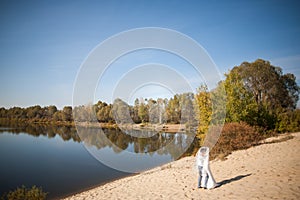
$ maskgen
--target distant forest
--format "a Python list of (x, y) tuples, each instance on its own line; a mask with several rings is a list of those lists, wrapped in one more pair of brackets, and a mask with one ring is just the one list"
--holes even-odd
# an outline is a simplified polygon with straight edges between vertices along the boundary
[(116, 123), (130, 123), (127, 116), (123, 114), (129, 111), (129, 116), (132, 122), (137, 123), (170, 123), (175, 124), (182, 123), (186, 123), (188, 119), (182, 119), (181, 109), (184, 103), (185, 104), (193, 107), (194, 96), (193, 93), (179, 94), (170, 99), (136, 99), (134, 105), (129, 105), (121, 99), (116, 99), (112, 105), (105, 102), (99, 101), (95, 104), (78, 106), (73, 108), (70, 106), (65, 106), (62, 110), (58, 110), (56, 106), (53, 105), (44, 107), (38, 105), (29, 107), (27, 108), (15, 107), (8, 109), (0, 108), (0, 119), (6, 119), (27, 122), (33, 123), (70, 122), (70, 123), (74, 121), (74, 115), (77, 122), (85, 122)]
[(198, 133), (203, 134), (207, 131), (210, 124), (214, 124), (223, 123), (219, 116), (224, 116), (225, 123), (238, 122), (244, 122), (252, 126), (259, 127), (268, 131), (284, 132), (299, 131), (300, 127), (300, 110), (296, 108), (297, 103), (299, 96), (300, 89), (296, 82), (296, 77), (291, 73), (283, 74), (282, 68), (273, 66), (267, 61), (259, 59), (251, 63), (247, 62), (243, 62), (240, 66), (236, 66), (225, 74), (225, 80), (221, 81), (215, 89), (209, 90), (206, 85), (201, 85), (195, 94), (191, 93), (177, 94), (169, 99), (136, 99), (133, 105), (129, 105), (121, 99), (117, 99), (111, 104), (99, 101), (95, 104), (85, 105), (75, 107), (65, 106), (62, 110), (58, 110), (54, 105), (43, 107), (37, 105), (26, 108), (14, 107), (8, 109), (4, 108), (0, 108), (0, 124), (4, 126), (7, 122), (34, 123), (56, 123), (74, 124), (74, 120), (78, 122), (123, 123), (155, 123), (159, 124), (170, 123), (176, 124), (181, 123), (192, 125), (197, 121)]

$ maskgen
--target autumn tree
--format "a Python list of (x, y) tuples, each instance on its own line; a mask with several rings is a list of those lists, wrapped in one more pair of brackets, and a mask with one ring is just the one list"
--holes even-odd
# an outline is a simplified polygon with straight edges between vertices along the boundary
[(45, 117), (50, 118), (48, 119), (53, 119), (54, 114), (58, 111), (57, 107), (53, 105), (45, 107)]
[(72, 107), (70, 106), (65, 106), (62, 111), (62, 120), (65, 121), (71, 121), (72, 119)]
[(177, 93), (174, 97), (169, 100), (166, 108), (167, 120), (167, 122), (171, 123), (175, 123), (176, 124), (180, 123), (181, 115), (181, 109), (179, 96)]
[(104, 122), (109, 123), (107, 122), (111, 123), (115, 120), (113, 120), (112, 109), (112, 105), (110, 104), (103, 103), (102, 105), (97, 112), (97, 118), (99, 122)]
[(31, 119), (35, 119), (33, 118), (37, 119), (41, 118), (42, 114), (42, 110), (41, 106), (37, 105), (35, 106), (28, 107), (28, 108), (26, 109), (27, 117)]
[(201, 85), (197, 90), (197, 92), (195, 96), (195, 109), (197, 116), (196, 116), (199, 122), (198, 131), (201, 134), (206, 134), (208, 130), (208, 128), (212, 118), (212, 103), (210, 93), (206, 85)]

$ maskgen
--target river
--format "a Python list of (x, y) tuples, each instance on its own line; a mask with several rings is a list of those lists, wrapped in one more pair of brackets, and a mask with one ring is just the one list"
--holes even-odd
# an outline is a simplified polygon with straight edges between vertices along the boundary
[[(136, 172), (142, 171), (175, 160), (178, 153), (173, 149), (164, 149), (165, 145), (172, 143), (176, 144), (177, 152), (179, 147), (184, 150), (187, 136), (183, 133), (160, 133), (146, 132), (150, 137), (137, 138), (139, 131), (129, 132), (125, 133), (117, 129), (105, 129), (101, 131), (112, 144), (103, 142), (103, 135), (99, 134), (100, 129), (80, 129), (84, 134), (79, 137), (75, 128), (69, 127), (35, 126), (27, 126), (25, 127), (10, 128), (4, 127), (0, 128), (0, 156), (1, 160), (0, 171), (0, 195), (23, 185), (30, 187), (34, 185), (42, 187), (43, 191), (48, 192), (47, 198), (51, 199), (55, 199), (76, 193), (86, 189), (94, 187), (119, 178), (131, 175), (128, 171), (121, 171), (114, 169), (113, 164), (110, 167), (108, 162), (102, 162), (98, 155), (104, 154), (109, 157), (113, 158), (117, 155), (122, 157), (121, 162), (124, 162)], [(130, 152), (131, 155), (140, 154), (139, 160), (135, 160), (125, 156), (125, 152)], [(145, 130), (139, 134), (145, 134)]]

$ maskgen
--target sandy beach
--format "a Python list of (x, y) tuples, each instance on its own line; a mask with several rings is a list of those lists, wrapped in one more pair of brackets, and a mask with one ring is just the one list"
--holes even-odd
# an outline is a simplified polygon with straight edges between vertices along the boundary
[(264, 144), (247, 149), (234, 152), (224, 161), (217, 160), (211, 162), (211, 170), (216, 180), (221, 186), (212, 190), (198, 189), (197, 184), (198, 173), (195, 167), (195, 157), (187, 157), (179, 160), (136, 175), (117, 180), (87, 191), (65, 198), (70, 200), (85, 199), (169, 199), (296, 199), (300, 199), (300, 133), (293, 133), (294, 138), (283, 142), (273, 143), (276, 138), (267, 139)]

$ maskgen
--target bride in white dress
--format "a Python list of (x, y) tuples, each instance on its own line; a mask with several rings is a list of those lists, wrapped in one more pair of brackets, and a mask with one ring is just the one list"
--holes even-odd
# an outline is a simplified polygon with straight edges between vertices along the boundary
[(201, 147), (198, 151), (196, 157), (196, 163), (198, 168), (199, 174), (198, 184), (198, 188), (201, 188), (212, 189), (218, 186), (218, 185), (213, 177), (213, 176), (210, 170), (209, 163), (209, 147)]

